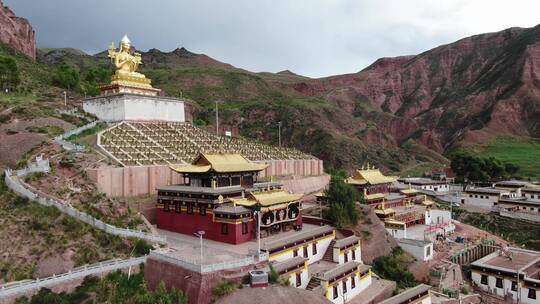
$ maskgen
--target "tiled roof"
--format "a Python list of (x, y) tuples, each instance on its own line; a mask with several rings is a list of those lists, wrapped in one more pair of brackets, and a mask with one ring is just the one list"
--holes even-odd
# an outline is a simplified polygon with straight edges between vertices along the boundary
[(305, 261), (309, 260), (308, 259), (300, 256), (297, 256), (282, 262), (272, 264), (272, 266), (277, 273), (281, 274), (298, 266), (301, 265), (303, 266)]
[(268, 165), (249, 162), (249, 161), (239, 154), (228, 154), (224, 153), (214, 154), (207, 154), (201, 153), (191, 165), (171, 165), (170, 168), (179, 173), (203, 173), (211, 170), (220, 173), (240, 172), (259, 171), (263, 170), (268, 167)]
[(418, 296), (428, 292), (431, 287), (431, 286), (425, 284), (421, 284), (417, 286), (409, 289), (408, 289), (401, 293), (397, 295), (379, 303), (380, 304), (397, 304), (408, 303), (408, 300), (413, 299)]

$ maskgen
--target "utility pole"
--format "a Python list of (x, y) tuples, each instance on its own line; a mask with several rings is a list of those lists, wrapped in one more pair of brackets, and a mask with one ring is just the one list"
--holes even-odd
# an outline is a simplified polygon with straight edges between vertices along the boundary
[(197, 236), (200, 238), (200, 263), (202, 267), (203, 261), (203, 236), (205, 233), (206, 232), (201, 230), (196, 233), (193, 234)]
[(282, 123), (280, 120), (278, 123), (278, 137), (279, 147), (281, 147), (281, 127)]
[(219, 136), (219, 115), (218, 106), (218, 102), (216, 99), (215, 103), (216, 107), (216, 135)]
[(261, 213), (260, 209), (257, 213), (257, 234), (258, 252), (258, 258), (260, 261), (261, 249), (260, 235), (261, 233)]

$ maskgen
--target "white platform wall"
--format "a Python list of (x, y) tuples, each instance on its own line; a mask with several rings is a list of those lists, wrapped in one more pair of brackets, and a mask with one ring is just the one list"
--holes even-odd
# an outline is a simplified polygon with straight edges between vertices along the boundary
[(150, 121), (158, 121), (185, 122), (184, 102), (178, 99), (159, 96), (148, 96), (123, 93), (112, 95), (100, 96), (84, 100), (83, 107), (84, 111), (93, 114), (103, 121), (111, 122), (127, 120)]

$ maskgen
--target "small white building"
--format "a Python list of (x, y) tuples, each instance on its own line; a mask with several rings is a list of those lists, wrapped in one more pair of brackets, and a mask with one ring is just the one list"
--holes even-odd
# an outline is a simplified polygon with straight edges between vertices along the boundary
[(348, 302), (370, 286), (372, 282), (370, 267), (357, 262), (351, 261), (324, 273), (319, 279), (326, 298), (335, 304), (343, 304)]
[(434, 180), (429, 178), (413, 177), (408, 178), (400, 178), (398, 181), (406, 185), (410, 185), (413, 188), (419, 190), (424, 190), (431, 191), (437, 194), (440, 194), (449, 192), (449, 185), (446, 181), (442, 180)]
[(540, 304), (540, 252), (511, 247), (503, 250), (498, 250), (476, 261), (471, 264), (471, 277), (474, 284), (485, 291), (498, 296), (502, 298), (509, 297), (516, 301), (526, 304)]
[(346, 238), (340, 239), (334, 242), (333, 247), (333, 261), (341, 265), (350, 261), (362, 262), (361, 257), (361, 242), (360, 237), (356, 236), (357, 235), (353, 235)]
[(283, 262), (279, 262), (271, 264), (273, 268), (280, 276), (288, 278), (290, 285), (298, 288), (305, 289), (309, 282), (309, 276), (308, 269), (307, 258), (298, 256)]
[(280, 238), (280, 239), (263, 243), (262, 248), (265, 251), (269, 253), (269, 262), (283, 262), (298, 256), (307, 258), (307, 264), (309, 265), (322, 259), (330, 244), (335, 238), (335, 228), (328, 226), (323, 226), (309, 230), (294, 234), (288, 237)]
[(431, 304), (432, 302), (431, 294), (430, 290), (431, 286), (423, 284), (414, 287), (406, 290), (402, 292), (397, 295), (378, 303), (381, 304), (402, 304), (406, 303), (415, 304)]
[(510, 195), (510, 191), (508, 190), (499, 189), (486, 187), (468, 187), (463, 194), (461, 198), (461, 204), (467, 206), (471, 206), (480, 208), (488, 210), (491, 210), (494, 205), (502, 196), (506, 195)]
[(398, 244), (402, 249), (410, 254), (415, 258), (420, 261), (428, 261), (433, 259), (433, 243), (430, 241), (411, 239), (403, 238), (405, 239), (397, 239)]

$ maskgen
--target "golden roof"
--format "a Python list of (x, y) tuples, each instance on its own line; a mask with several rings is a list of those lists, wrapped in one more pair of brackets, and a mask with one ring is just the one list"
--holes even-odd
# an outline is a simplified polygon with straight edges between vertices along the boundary
[(268, 167), (268, 165), (249, 162), (249, 161), (239, 154), (205, 154), (201, 153), (193, 162), (191, 165), (171, 165), (170, 168), (179, 173), (203, 173), (211, 170), (220, 173), (241, 172), (256, 171), (261, 171)]
[(373, 193), (375, 194), (370, 194), (365, 196), (365, 199), (369, 201), (370, 200), (381, 199), (385, 197), (386, 196), (382, 193)]
[(395, 214), (395, 210), (391, 208), (386, 208), (382, 209), (375, 209), (375, 212), (376, 214), (387, 215)]
[(405, 225), (405, 222), (400, 221), (392, 219), (388, 219), (384, 221), (385, 223), (399, 225)]
[(381, 173), (379, 169), (373, 167), (369, 169), (363, 169), (357, 170), (355, 174), (347, 179), (346, 180), (347, 183), (360, 185), (371, 184), (371, 185), (389, 183), (396, 181), (399, 178), (396, 176), (386, 176)]
[(280, 189), (278, 190), (272, 190), (268, 191), (256, 192), (249, 193), (246, 198), (238, 199), (231, 199), (232, 202), (239, 205), (248, 207), (259, 204), (264, 207), (272, 206), (273, 205), (291, 202), (300, 200), (303, 196), (303, 194), (292, 194)]
[(399, 191), (403, 194), (415, 194), (419, 192), (415, 189), (403, 189)]

